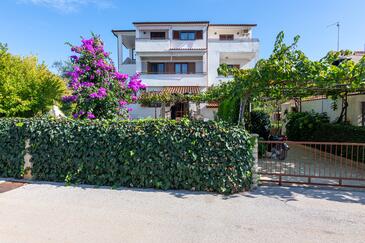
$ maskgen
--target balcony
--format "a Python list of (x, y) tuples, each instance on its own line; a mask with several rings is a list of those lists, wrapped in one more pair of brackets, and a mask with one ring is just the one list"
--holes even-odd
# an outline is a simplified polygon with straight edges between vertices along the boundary
[(168, 39), (158, 39), (140, 38), (136, 38), (136, 42), (135, 43), (136, 47), (136, 51), (141, 52), (157, 52), (166, 51), (170, 50), (170, 40)]
[(205, 50), (206, 48), (206, 41), (204, 40), (182, 40), (160, 39), (140, 38), (136, 38), (136, 42), (135, 43), (137, 52), (161, 52), (175, 50)]
[(209, 49), (212, 50), (216, 50), (219, 52), (233, 53), (236, 52), (249, 52), (254, 53), (258, 51), (259, 49), (259, 40), (255, 38), (246, 38), (230, 40), (223, 40), (210, 38), (209, 41)]
[(147, 86), (155, 86), (159, 87), (164, 86), (199, 86), (203, 87), (207, 86), (207, 74), (205, 73), (183, 74), (169, 73), (142, 73), (141, 78), (146, 85), (147, 83)]

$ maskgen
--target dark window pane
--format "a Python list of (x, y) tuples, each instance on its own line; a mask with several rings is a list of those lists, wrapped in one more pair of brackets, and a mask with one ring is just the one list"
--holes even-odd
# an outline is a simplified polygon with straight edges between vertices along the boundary
[(234, 35), (228, 34), (223, 34), (225, 35), (221, 35), (219, 36), (220, 40), (234, 40)]
[(151, 32), (151, 39), (165, 39), (165, 34), (167, 33), (163, 32)]
[(152, 63), (151, 66), (151, 71), (154, 73), (164, 73), (165, 71), (165, 64), (163, 63)]

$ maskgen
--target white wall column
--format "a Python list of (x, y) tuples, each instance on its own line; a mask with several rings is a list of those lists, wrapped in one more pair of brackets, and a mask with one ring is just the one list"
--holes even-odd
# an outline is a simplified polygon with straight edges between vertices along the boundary
[(123, 62), (123, 36), (120, 34), (118, 34), (118, 42), (117, 40), (118, 45), (117, 50), (118, 48), (118, 70), (121, 71), (121, 66)]

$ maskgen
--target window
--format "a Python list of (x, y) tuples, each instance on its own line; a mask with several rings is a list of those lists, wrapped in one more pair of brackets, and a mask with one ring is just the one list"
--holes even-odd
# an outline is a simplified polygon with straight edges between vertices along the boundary
[(222, 40), (234, 40), (234, 35), (232, 34), (221, 34), (223, 35), (219, 35), (219, 39)]
[(165, 71), (165, 64), (163, 63), (151, 63), (151, 72), (154, 73), (164, 73)]
[(151, 39), (165, 39), (166, 37), (166, 33), (164, 32), (151, 32), (150, 35)]
[(186, 63), (175, 63), (175, 73), (183, 74), (187, 74), (188, 72), (188, 64)]
[(196, 32), (194, 31), (190, 31), (192, 32), (180, 32), (179, 39), (182, 40), (195, 40), (196, 38)]

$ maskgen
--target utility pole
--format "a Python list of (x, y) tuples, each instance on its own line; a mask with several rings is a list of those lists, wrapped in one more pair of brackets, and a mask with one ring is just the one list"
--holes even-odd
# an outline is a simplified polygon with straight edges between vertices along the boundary
[(337, 28), (337, 51), (341, 50), (340, 49), (340, 22), (339, 21), (332, 24), (327, 26), (327, 28), (332, 26), (336, 26)]

